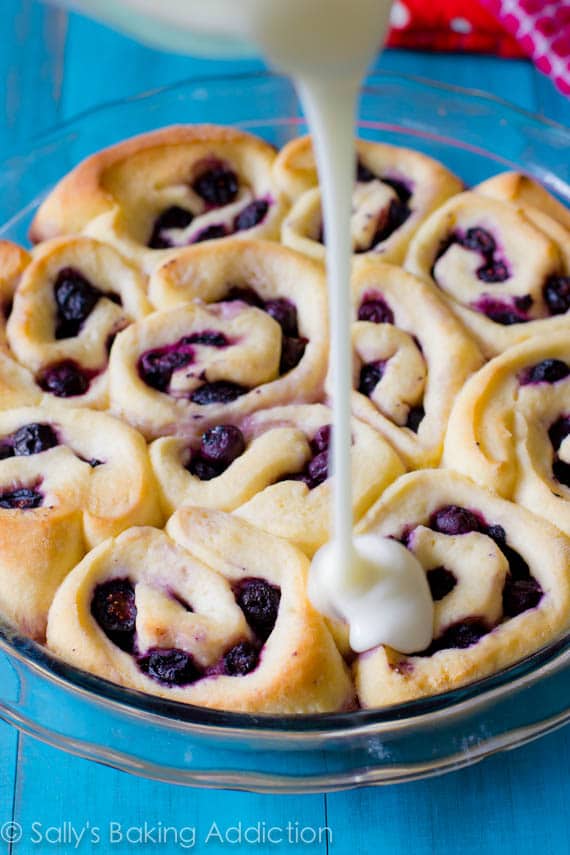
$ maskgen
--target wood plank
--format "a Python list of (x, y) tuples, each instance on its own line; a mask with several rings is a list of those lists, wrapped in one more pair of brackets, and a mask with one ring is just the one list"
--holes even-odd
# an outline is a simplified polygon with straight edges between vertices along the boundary
[[(154, 783), (72, 757), (27, 737), (22, 737), (21, 761), (18, 770), (15, 804), (15, 818), (26, 831), (22, 843), (13, 847), (12, 855), (29, 855), (32, 822), (41, 823), (43, 831), (49, 826), (62, 827), (64, 822), (71, 822), (77, 830), (90, 823), (89, 831), (99, 828), (103, 841), (94, 851), (119, 853), (132, 853), (136, 847), (125, 840), (110, 846), (110, 822), (120, 823), (123, 834), (129, 826), (139, 830), (146, 822), (150, 827), (173, 826), (181, 834), (181, 828), (196, 827), (196, 850), (218, 855), (234, 848), (239, 852), (250, 850), (265, 855), (288, 849), (286, 837), (282, 847), (268, 842), (241, 846), (220, 842), (213, 822), (222, 834), (241, 822), (243, 829), (258, 823), (285, 828), (290, 821), (294, 833), (296, 828), (325, 826), (324, 799), (321, 795), (300, 798), (293, 796), (266, 796), (225, 791), (189, 790), (183, 787)], [(167, 845), (141, 847), (141, 851), (179, 852), (184, 850), (174, 843), (175, 832), (170, 832)], [(324, 838), (320, 844), (291, 846), (310, 853), (326, 853)], [(91, 851), (87, 844), (79, 851)]]
[(506, 851), (523, 855), (556, 855), (570, 851), (570, 832), (567, 821), (567, 807), (570, 796), (570, 782), (567, 771), (570, 758), (570, 727), (523, 748), (494, 756), (473, 767), (435, 779), (391, 787), (364, 790), (327, 796), (328, 814), (334, 817), (335, 837), (332, 853), (369, 852), (372, 840), (377, 855), (452, 855), (459, 852), (463, 855), (500, 855)]
[(18, 147), (32, 135), (50, 127), (58, 121), (62, 79), (66, 22), (66, 14), (60, 10), (39, 3), (34, 0), (3, 0), (2, 17), (2, 49), (0, 53), (0, 79), (5, 81), (0, 126), (0, 152)]

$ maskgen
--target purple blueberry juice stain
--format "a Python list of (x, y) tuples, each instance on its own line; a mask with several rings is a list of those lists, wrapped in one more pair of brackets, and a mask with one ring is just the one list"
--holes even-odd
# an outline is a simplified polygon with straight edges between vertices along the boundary
[(160, 250), (172, 248), (176, 245), (166, 233), (172, 230), (185, 230), (192, 222), (194, 218), (193, 214), (189, 211), (178, 206), (172, 206), (163, 211), (157, 218), (154, 223), (152, 232), (147, 244), (148, 248)]
[(521, 386), (541, 384), (542, 383), (553, 384), (565, 379), (570, 375), (570, 367), (563, 361), (556, 359), (547, 359), (527, 368), (519, 374), (519, 383)]
[(414, 433), (417, 433), (422, 422), (425, 417), (425, 410), (422, 404), (410, 408), (408, 413), (405, 426)]
[(363, 300), (359, 308), (357, 317), (359, 321), (364, 321), (379, 324), (394, 324), (394, 314), (383, 296), (377, 293), (372, 292), (364, 295)]
[(471, 308), (485, 315), (494, 322), (504, 326), (508, 326), (516, 324), (528, 322), (530, 319), (527, 314), (528, 309), (520, 307), (520, 300), (524, 301), (521, 305), (526, 306), (529, 298), (532, 303), (532, 298), (528, 297), (515, 298), (512, 302), (500, 300), (488, 296), (484, 296), (477, 301), (471, 304)]
[(234, 593), (236, 600), (252, 630), (261, 641), (266, 641), (273, 630), (277, 619), (281, 597), (281, 589), (260, 578), (248, 578), (243, 580), (235, 586)]
[(203, 675), (190, 654), (178, 648), (154, 648), (138, 658), (138, 664), (141, 671), (149, 677), (162, 685), (169, 687), (180, 687), (190, 685), (200, 679)]
[(239, 181), (236, 172), (223, 162), (212, 158), (198, 165), (199, 171), (192, 184), (192, 189), (206, 204), (210, 208), (220, 207), (231, 204), (237, 197), (239, 190)]
[(285, 298), (275, 298), (265, 302), (264, 311), (278, 323), (281, 328), (283, 335), (292, 338), (298, 338), (298, 322), (297, 309), (294, 303)]
[(107, 638), (122, 650), (130, 653), (134, 652), (135, 640), (137, 611), (134, 586), (128, 578), (121, 578), (100, 584), (95, 588), (91, 602), (91, 614), (96, 622)]
[(265, 305), (263, 300), (255, 290), (249, 286), (242, 286), (232, 285), (220, 302), (231, 302), (238, 301), (251, 306), (263, 309)]
[(419, 657), (429, 657), (443, 650), (450, 649), (467, 649), (475, 645), (486, 635), (492, 630), (492, 627), (479, 617), (470, 617), (451, 625), (447, 627), (439, 637), (433, 640), (429, 647), (423, 651), (413, 654)]
[(86, 370), (72, 360), (64, 360), (45, 367), (36, 378), (39, 386), (44, 391), (52, 394), (57, 397), (66, 398), (82, 396), (88, 391), (91, 381), (99, 372)]

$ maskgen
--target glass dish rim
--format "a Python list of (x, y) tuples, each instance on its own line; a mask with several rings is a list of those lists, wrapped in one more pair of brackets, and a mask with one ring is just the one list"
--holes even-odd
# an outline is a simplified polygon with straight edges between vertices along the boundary
[[(474, 710), (513, 691), (533, 684), (570, 661), (570, 632), (508, 668), (463, 687), (436, 695), (417, 699), (388, 707), (342, 712), (287, 716), (220, 711), (165, 699), (123, 687), (72, 666), (50, 653), (46, 648), (19, 634), (0, 621), (0, 650), (60, 688), (121, 713), (136, 717), (141, 713), (164, 726), (194, 733), (245, 736), (252, 734), (269, 739), (290, 736), (298, 740), (327, 740), (406, 730), (423, 723)], [(283, 75), (261, 70), (231, 74), (201, 76), (99, 104), (81, 112), (29, 138), (29, 145), (39, 147), (101, 113), (110, 113), (126, 105), (157, 98), (193, 87), (229, 83), (252, 83), (283, 79)], [(420, 76), (388, 71), (373, 71), (364, 81), (362, 93), (385, 80), (394, 80), (405, 84), (453, 94), (490, 103), (542, 126), (555, 129), (570, 140), (570, 129), (560, 123), (518, 106), (500, 97), (477, 89), (442, 83)], [(1, 161), (6, 165), (23, 150), (21, 143), (17, 149), (4, 153)], [(27, 207), (31, 207), (45, 192), (45, 188)], [(541, 732), (539, 723), (534, 726), (534, 732)], [(2, 225), (2, 230), (9, 227), (10, 220)]]

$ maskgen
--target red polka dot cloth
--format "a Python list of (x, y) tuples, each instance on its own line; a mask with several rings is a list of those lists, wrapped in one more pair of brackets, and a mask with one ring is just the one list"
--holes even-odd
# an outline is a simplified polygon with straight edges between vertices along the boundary
[(392, 12), (392, 27), (388, 43), (390, 46), (420, 49), (486, 52), (508, 57), (530, 56), (543, 72), (550, 76), (563, 93), (570, 97), (570, 0), (429, 0), (395, 0)]

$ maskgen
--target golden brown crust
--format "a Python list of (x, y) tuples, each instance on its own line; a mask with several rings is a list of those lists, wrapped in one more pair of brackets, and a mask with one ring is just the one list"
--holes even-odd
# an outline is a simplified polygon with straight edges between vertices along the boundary
[(525, 206), (530, 205), (557, 221), (570, 232), (570, 210), (552, 195), (540, 184), (529, 176), (515, 172), (507, 172), (492, 177), (476, 186), (475, 191), (483, 195)]

